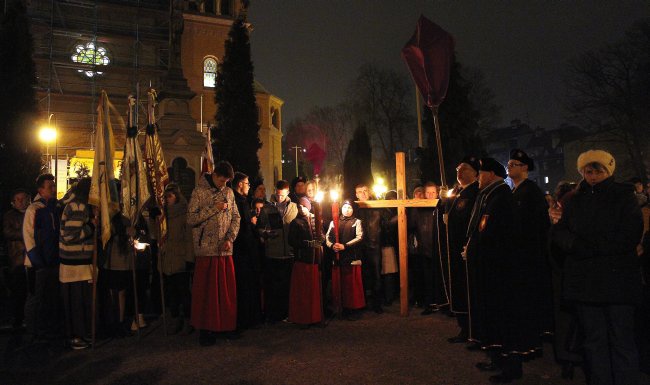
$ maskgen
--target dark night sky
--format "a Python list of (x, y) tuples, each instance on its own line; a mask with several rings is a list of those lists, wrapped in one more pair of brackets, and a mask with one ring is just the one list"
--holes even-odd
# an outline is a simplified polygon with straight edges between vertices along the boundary
[(303, 115), (314, 105), (331, 105), (343, 100), (349, 83), (354, 77), (359, 66), (368, 61), (408, 74), (399, 51), (412, 34), (418, 17), (423, 14), (440, 25), (456, 38), (456, 50), (463, 65), (481, 69), (486, 76), (487, 84), (496, 94), (496, 103), (502, 106), (502, 124), (518, 117), (534, 126), (554, 128), (562, 121), (563, 79), (568, 61), (580, 53), (619, 39), (636, 19), (650, 16), (650, 3), (646, 0), (637, 1), (511, 0), (477, 1), (457, 0), (438, 1), (410, 0), (323, 0), (281, 1), (260, 0), (252, 2), (248, 17), (253, 25), (252, 46), (256, 77), (270, 91), (284, 100), (283, 123), (285, 127), (292, 119)]

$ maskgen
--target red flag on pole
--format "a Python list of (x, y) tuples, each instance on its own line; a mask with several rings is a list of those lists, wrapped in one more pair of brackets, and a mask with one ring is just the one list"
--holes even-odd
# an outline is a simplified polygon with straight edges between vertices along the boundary
[(449, 80), (454, 48), (454, 41), (452, 36), (432, 21), (421, 15), (418, 21), (414, 34), (404, 47), (401, 54), (406, 63), (415, 82), (428, 107), (432, 108), (440, 105), (445, 98), (449, 84)]

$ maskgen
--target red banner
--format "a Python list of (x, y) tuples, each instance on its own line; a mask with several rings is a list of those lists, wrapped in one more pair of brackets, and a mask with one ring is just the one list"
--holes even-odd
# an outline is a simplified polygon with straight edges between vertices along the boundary
[(453, 37), (439, 26), (423, 16), (420, 16), (414, 34), (404, 47), (401, 54), (406, 63), (415, 82), (428, 107), (432, 108), (440, 105), (445, 98), (449, 84), (450, 71), (453, 59), (454, 45)]

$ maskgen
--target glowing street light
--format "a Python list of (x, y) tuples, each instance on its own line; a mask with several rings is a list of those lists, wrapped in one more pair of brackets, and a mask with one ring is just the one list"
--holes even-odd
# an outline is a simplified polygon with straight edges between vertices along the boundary
[[(50, 170), (50, 166), (51, 160), (49, 154), (49, 144), (54, 141), (55, 149), (55, 160), (54, 173), (55, 181), (57, 181), (58, 173), (58, 131), (56, 125), (56, 120), (54, 125), (51, 124), (52, 117), (54, 116), (54, 112), (48, 115), (48, 122), (46, 126), (41, 127), (38, 133), (39, 139), (46, 144), (46, 157), (48, 161), (48, 170)], [(55, 183), (55, 192), (56, 194), (57, 184), (59, 183)]]
[(40, 127), (39, 133), (38, 131), (39, 140), (47, 144), (54, 142), (56, 139), (57, 133), (56, 129), (49, 126), (45, 126), (41, 128)]

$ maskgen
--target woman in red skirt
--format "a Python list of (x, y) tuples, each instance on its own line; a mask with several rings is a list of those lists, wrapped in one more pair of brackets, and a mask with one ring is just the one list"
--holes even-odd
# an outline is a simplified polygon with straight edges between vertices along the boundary
[(192, 294), (191, 321), (193, 327), (200, 330), (199, 341), (202, 346), (214, 345), (217, 337), (237, 338), (236, 327), (237, 304), (235, 274), (232, 256), (233, 242), (237, 235), (240, 224), (240, 215), (234, 200), (234, 193), (226, 184), (233, 176), (232, 166), (227, 162), (222, 161), (215, 165), (213, 174), (205, 174), (199, 179), (198, 186), (194, 189), (188, 208), (187, 223), (192, 226), (194, 250), (196, 257)]
[(337, 243), (334, 227), (334, 222), (331, 222), (326, 236), (326, 245), (338, 254), (338, 258), (341, 278), (341, 297), (344, 316), (349, 320), (355, 320), (360, 318), (360, 313), (357, 311), (365, 307), (364, 291), (362, 282), (361, 259), (361, 251), (359, 250), (363, 237), (363, 233), (361, 221), (353, 216), (353, 208), (350, 201), (346, 201), (342, 203), (341, 211), (341, 215), (339, 220), (338, 239)]
[(322, 322), (322, 310), (319, 263), (321, 243), (314, 241), (314, 216), (310, 213), (311, 205), (308, 198), (304, 197), (299, 200), (299, 215), (290, 223), (288, 239), (290, 245), (293, 249), (295, 261), (292, 269), (289, 310), (289, 321), (299, 325), (303, 328), (307, 328), (312, 324)]

